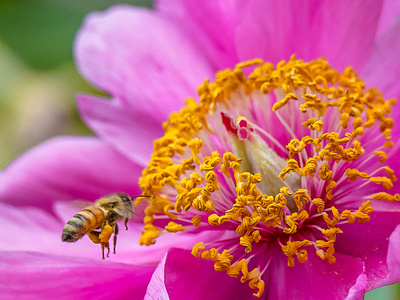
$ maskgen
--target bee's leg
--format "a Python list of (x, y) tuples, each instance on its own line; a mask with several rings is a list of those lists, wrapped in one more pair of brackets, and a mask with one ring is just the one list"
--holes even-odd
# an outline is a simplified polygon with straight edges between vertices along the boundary
[(101, 242), (102, 246), (103, 257), (104, 259), (104, 248), (105, 246), (108, 250), (107, 258), (108, 257), (109, 257), (110, 250), (109, 246), (109, 242), (108, 242), (112, 234), (113, 230), (113, 228), (108, 224), (104, 224), (101, 231), (99, 235), (99, 238)]
[(124, 223), (125, 225), (126, 230), (128, 230), (127, 224), (129, 220), (129, 218), (126, 218)]
[(114, 231), (113, 246), (113, 252), (115, 255), (116, 251), (117, 235), (118, 235), (119, 231), (119, 229), (118, 224), (115, 224)]
[(102, 255), (102, 259), (105, 259), (104, 254), (104, 243), (101, 243)]
[(108, 251), (107, 254), (107, 258), (109, 258), (110, 250), (109, 243), (108, 242), (104, 245), (106, 246)]
[(93, 243), (97, 244), (101, 242), (99, 238), (99, 236), (100, 232), (95, 231), (91, 231), (87, 233), (88, 237), (92, 240)]

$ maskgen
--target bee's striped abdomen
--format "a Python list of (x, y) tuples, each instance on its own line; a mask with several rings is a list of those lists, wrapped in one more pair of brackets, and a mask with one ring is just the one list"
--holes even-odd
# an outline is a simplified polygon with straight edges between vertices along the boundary
[(74, 215), (67, 223), (64, 227), (62, 235), (62, 242), (74, 242), (82, 237), (90, 231), (95, 229), (101, 226), (104, 220), (105, 216), (103, 210), (95, 206), (91, 206), (86, 208), (80, 212)]

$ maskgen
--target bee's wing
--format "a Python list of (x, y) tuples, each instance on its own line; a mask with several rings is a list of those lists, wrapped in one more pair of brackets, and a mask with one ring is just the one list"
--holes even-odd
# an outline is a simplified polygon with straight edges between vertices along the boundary
[(121, 206), (118, 206), (113, 209), (116, 213), (124, 217), (129, 219), (132, 218), (133, 214), (133, 206), (131, 205), (125, 205)]
[(71, 200), (73, 201), (68, 201), (56, 202), (54, 206), (54, 209), (56, 213), (61, 220), (66, 223), (77, 213), (81, 211), (85, 208), (89, 206), (94, 205), (94, 202), (81, 200)]

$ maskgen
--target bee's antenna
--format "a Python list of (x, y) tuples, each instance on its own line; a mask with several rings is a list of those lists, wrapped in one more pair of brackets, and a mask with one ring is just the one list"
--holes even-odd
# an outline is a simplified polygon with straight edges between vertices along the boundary
[(135, 198), (145, 197), (149, 198), (153, 196), (151, 195), (135, 195), (137, 196), (132, 196), (131, 200), (132, 199), (133, 200)]

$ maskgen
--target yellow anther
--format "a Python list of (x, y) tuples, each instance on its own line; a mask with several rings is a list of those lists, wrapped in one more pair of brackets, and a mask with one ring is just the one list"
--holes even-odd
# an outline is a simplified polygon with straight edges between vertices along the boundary
[(200, 250), (204, 250), (205, 248), (204, 244), (203, 242), (199, 242), (195, 244), (192, 249), (191, 254), (196, 257), (200, 257), (199, 249)]
[(360, 172), (356, 169), (348, 169), (345, 171), (345, 175), (348, 176), (350, 182), (354, 182), (358, 177), (361, 177), (365, 179), (369, 179), (370, 177), (367, 173), (363, 172)]
[(142, 233), (142, 237), (139, 240), (139, 244), (142, 245), (151, 245), (155, 243), (156, 239), (157, 238), (158, 238), (161, 232), (161, 230), (160, 230), (153, 225), (151, 224), (147, 224), (144, 226), (144, 230), (146, 230)]
[(317, 163), (319, 158), (317, 157), (312, 157), (307, 160), (306, 165), (303, 169), (303, 175), (307, 175), (313, 177), (314, 177), (317, 167)]
[(331, 228), (322, 230), (322, 234), (328, 237), (329, 241), (331, 241), (335, 242), (336, 240), (336, 235), (339, 234), (343, 233), (343, 231), (339, 228), (333, 227)]
[(313, 204), (317, 206), (317, 211), (321, 214), (325, 207), (325, 202), (320, 198), (314, 198), (312, 201)]
[(279, 101), (278, 101), (274, 104), (272, 108), (273, 112), (275, 112), (286, 105), (288, 101), (292, 99), (292, 100), (296, 100), (298, 99), (296, 95), (293, 93), (288, 93), (284, 98)]
[(212, 156), (208, 156), (203, 159), (204, 164), (200, 165), (200, 171), (213, 171), (217, 165), (221, 162), (220, 154), (216, 151), (212, 153)]
[(298, 214), (295, 212), (285, 218), (285, 222), (289, 227), (284, 229), (283, 232), (287, 234), (293, 234), (297, 232), (297, 229), (298, 223), (296, 222), (298, 218)]
[(326, 197), (328, 200), (332, 200), (333, 199), (333, 195), (332, 192), (333, 188), (335, 188), (337, 184), (335, 181), (331, 180), (326, 188)]
[(375, 183), (378, 184), (382, 184), (384, 188), (389, 190), (390, 189), (393, 187), (393, 184), (390, 178), (384, 177), (373, 177), (369, 179), (371, 180), (370, 181)]
[[(321, 250), (317, 250), (317, 254), (322, 260), (327, 259), (330, 264), (333, 264), (336, 260), (336, 259), (333, 255), (335, 252), (333, 241), (330, 240), (330, 241), (317, 240), (316, 243), (316, 247), (320, 249)], [(327, 248), (326, 252), (325, 252), (320, 248)]]
[(182, 231), (184, 231), (184, 227), (181, 225), (174, 222), (169, 222), (167, 226), (165, 226), (165, 230), (169, 232), (174, 233)]
[(386, 129), (390, 129), (391, 128), (394, 126), (394, 123), (393, 119), (389, 118), (383, 118), (385, 119), (381, 120), (380, 128), (382, 132)]
[(170, 218), (176, 220), (178, 217), (175, 215), (169, 212), (169, 210), (174, 210), (175, 207), (171, 204), (167, 205), (166, 205), (163, 210), (164, 214), (168, 216)]
[(364, 131), (363, 127), (357, 127), (351, 134), (351, 138), (355, 139), (356, 138), (359, 136), (363, 135)]
[(349, 210), (344, 210), (341, 214), (341, 219), (347, 219), (348, 221), (348, 223), (354, 223), (356, 219), (356, 218), (355, 214), (351, 213), (351, 211)]
[(206, 189), (210, 192), (212, 192), (216, 190), (220, 189), (219, 184), (218, 186), (217, 175), (214, 171), (208, 171), (206, 175), (206, 182), (207, 180)]
[(231, 266), (231, 260), (234, 258), (232, 257), (234, 256), (230, 255), (229, 250), (222, 250), (224, 251), (213, 260), (217, 262), (214, 265), (214, 269), (217, 271), (224, 271), (228, 270)]
[(370, 216), (368, 214), (373, 212), (373, 207), (369, 206), (371, 205), (371, 201), (367, 201), (362, 204), (355, 214), (357, 218), (359, 223), (363, 223), (370, 220)]
[(385, 172), (386, 172), (389, 178), (392, 182), (396, 182), (397, 181), (397, 177), (394, 174), (394, 170), (387, 166), (385, 168)]
[(309, 218), (309, 215), (307, 211), (303, 210), (299, 212), (297, 216), (297, 219), (301, 221), (304, 221)]
[(194, 199), (192, 205), (194, 208), (200, 211), (202, 211), (211, 212), (214, 207), (214, 205), (210, 198), (211, 193), (207, 191), (207, 190), (203, 188), (201, 191), (201, 194)]
[(256, 59), (255, 59), (248, 61), (240, 63), (239, 63), (235, 66), (238, 68), (244, 68), (255, 65), (261, 65), (263, 64), (263, 60), (262, 60), (258, 58)]
[(347, 124), (350, 118), (349, 114), (345, 113), (342, 113), (341, 115), (341, 119), (340, 124), (343, 128), (347, 128), (348, 126)]
[(356, 117), (353, 122), (353, 126), (355, 129), (361, 126), (362, 126), (363, 121), (361, 117)]
[(391, 129), (387, 128), (388, 129), (385, 129), (382, 133), (387, 140), (391, 138), (391, 133), (392, 133)]
[(332, 178), (333, 172), (331, 170), (329, 165), (328, 164), (323, 164), (318, 172), (321, 179), (327, 181), (332, 180)]
[(230, 218), (226, 216), (225, 219), (223, 215), (223, 217), (219, 217), (219, 216), (215, 214), (210, 214), (208, 218), (208, 223), (211, 225), (219, 225), (226, 221), (229, 221), (230, 219)]
[(248, 253), (252, 251), (252, 244), (251, 246), (252, 240), (249, 238), (250, 237), (245, 235), (240, 237), (240, 241), (239, 244), (245, 247), (245, 252)]
[[(288, 265), (289, 267), (293, 267), (294, 265), (294, 260), (293, 255), (297, 254), (298, 253), (298, 249), (303, 246), (310, 246), (311, 244), (312, 243), (308, 240), (305, 240), (301, 241), (294, 241), (296, 242), (287, 241), (287, 244), (281, 247), (283, 252), (288, 258)], [(302, 262), (304, 262), (304, 253), (301, 257)]]
[[(229, 170), (229, 168), (232, 168), (231, 163), (232, 162), (240, 162), (241, 160), (242, 159), (238, 158), (235, 156), (230, 152), (226, 152), (223, 156), (223, 162), (220, 168), (224, 175), (229, 178), (231, 177)], [(240, 166), (239, 164), (239, 168), (240, 170)]]
[(308, 258), (308, 254), (306, 250), (302, 249), (303, 250), (299, 250), (297, 254), (297, 258), (300, 263), (304, 263)]
[(371, 201), (369, 201), (362, 203), (362, 204), (358, 210), (354, 213), (353, 214), (350, 210), (346, 210), (341, 213), (341, 219), (347, 219), (349, 223), (354, 223), (356, 219), (357, 219), (359, 223), (363, 223), (370, 220), (370, 218), (368, 214), (373, 212), (373, 208), (371, 206)]
[(260, 272), (258, 268), (254, 268), (252, 271), (248, 272), (248, 265), (246, 264), (245, 263), (242, 267), (242, 271), (243, 275), (241, 278), (241, 282), (243, 283), (246, 281), (253, 280), (251, 279), (258, 278), (260, 274)]
[(197, 227), (201, 225), (201, 217), (198, 215), (194, 216), (191, 220), (192, 224)]
[(201, 254), (201, 256), (202, 258), (207, 260), (211, 260), (211, 259), (215, 261), (218, 260), (218, 252), (215, 248), (211, 248), (213, 249), (203, 251)]
[(387, 159), (387, 154), (383, 151), (375, 151), (375, 155), (379, 157), (379, 162), (384, 163)]
[(237, 262), (233, 265), (227, 271), (227, 275), (231, 277), (237, 278), (239, 276), (244, 264), (246, 263), (245, 260), (246, 259), (243, 259)]
[(308, 193), (309, 192), (305, 189), (299, 189), (295, 192), (294, 196), (294, 200), (298, 209), (300, 209), (303, 207), (303, 203), (308, 203), (310, 199)]
[(323, 218), (327, 224), (328, 226), (328, 228), (333, 228), (340, 219), (340, 216), (338, 210), (333, 206), (330, 208), (332, 209), (333, 219), (331, 220), (326, 212), (323, 212), (322, 214)]
[(400, 194), (391, 195), (387, 193), (383, 192), (375, 194), (370, 197), (374, 200), (378, 200), (380, 201), (385, 200), (389, 202), (396, 202), (400, 201)]
[(293, 193), (288, 187), (284, 186), (285, 187), (280, 188), (280, 192), (287, 196), (292, 195)]
[(383, 147), (386, 148), (392, 148), (393, 146), (393, 141), (387, 141), (385, 142)]
[(317, 121), (316, 118), (311, 118), (307, 121), (302, 123), (303, 126), (307, 127), (312, 130), (316, 130), (316, 129), (320, 132), (322, 130), (323, 126), (323, 122), (320, 120)]
[(283, 180), (285, 180), (285, 175), (289, 173), (294, 171), (300, 174), (300, 175), (303, 173), (300, 168), (297, 161), (293, 159), (289, 159), (287, 162), (287, 167), (285, 167), (279, 175), (279, 179), (280, 178)]
[[(253, 286), (255, 286), (253, 287), (258, 289), (257, 293), (253, 294), (255, 297), (260, 298), (264, 291), (265, 287), (265, 282), (263, 280), (259, 280), (256, 285), (253, 285)], [(250, 282), (252, 282), (256, 279), (254, 279)], [(250, 286), (250, 283), (249, 285), (252, 289), (252, 286)]]
[(199, 139), (195, 138), (190, 141), (188, 145), (190, 147), (191, 151), (191, 153), (196, 164), (199, 165), (200, 165), (200, 161), (197, 155), (200, 151), (201, 147), (202, 149), (203, 143), (201, 139)]
[(296, 139), (292, 139), (286, 147), (289, 151), (289, 158), (293, 158), (293, 155), (300, 152), (306, 147), (306, 143), (303, 142)]

